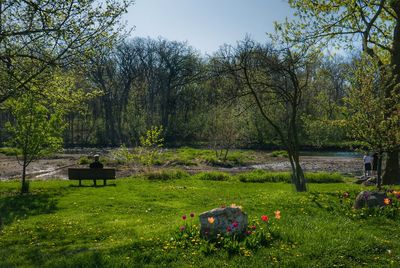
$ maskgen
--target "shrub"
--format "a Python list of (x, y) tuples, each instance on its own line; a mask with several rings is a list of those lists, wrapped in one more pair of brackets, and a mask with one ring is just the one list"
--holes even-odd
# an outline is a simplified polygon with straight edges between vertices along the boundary
[(280, 151), (273, 151), (270, 155), (273, 157), (283, 157), (288, 158), (288, 154), (287, 151), (283, 150), (278, 150)]
[(81, 165), (87, 165), (91, 163), (91, 160), (86, 156), (81, 156), (78, 161), (78, 164)]
[(1, 153), (7, 156), (12, 156), (21, 155), (21, 150), (17, 148), (3, 147), (4, 148), (0, 148), (0, 153)]
[(162, 171), (158, 171), (150, 172), (145, 174), (145, 177), (150, 180), (165, 180), (182, 179), (190, 177), (188, 176), (190, 175), (186, 172), (181, 170), (160, 170)]
[(112, 150), (111, 155), (112, 157), (117, 163), (122, 164), (126, 164), (131, 162), (135, 160), (135, 154), (130, 152), (128, 148), (123, 144), (118, 149)]
[(231, 162), (235, 166), (243, 166), (245, 161), (244, 160), (244, 156), (239, 153), (233, 153), (229, 155), (228, 154), (227, 160)]
[(241, 182), (252, 182), (256, 183), (273, 182), (291, 182), (291, 174), (288, 172), (271, 172), (263, 170), (257, 170), (249, 172), (240, 174), (239, 173), (238, 177)]
[[(291, 176), (292, 176), (290, 172), (272, 172), (261, 170), (256, 170), (254, 171), (240, 174), (238, 177), (241, 182), (251, 182), (255, 183), (274, 182), (282, 182), (291, 183)], [(319, 173), (305, 173), (305, 177), (308, 183), (339, 183), (344, 182), (343, 176), (338, 173), (317, 172)]]
[(230, 179), (232, 177), (228, 174), (223, 172), (203, 172), (195, 175), (193, 176), (196, 178), (202, 180), (223, 181), (225, 181)]

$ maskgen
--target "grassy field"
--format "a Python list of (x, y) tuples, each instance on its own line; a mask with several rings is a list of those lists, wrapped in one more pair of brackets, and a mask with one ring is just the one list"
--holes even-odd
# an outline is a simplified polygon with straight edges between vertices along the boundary
[[(238, 178), (226, 177), (220, 174), (210, 175), (185, 176), (180, 179), (152, 179), (145, 177), (135, 177), (117, 180), (115, 186), (99, 187), (85, 187), (76, 187), (72, 181), (36, 181), (31, 183), (31, 194), (24, 196), (18, 194), (19, 182), (0, 182), (0, 267), (168, 267), (260, 267), (273, 266), (296, 267), (326, 267), (341, 266), (400, 267), (400, 222), (398, 217), (392, 217), (381, 213), (364, 211), (355, 212), (350, 207), (356, 193), (366, 188), (358, 185), (346, 183), (328, 183), (309, 184), (309, 193), (295, 193), (291, 185), (286, 183), (259, 183), (241, 182)], [(251, 220), (258, 220), (263, 213), (271, 218), (271, 229), (275, 235), (270, 244), (254, 249), (248, 254), (229, 254), (224, 248), (206, 253), (199, 248), (205, 241), (196, 241), (184, 249), (177, 247), (172, 239), (184, 222), (181, 215), (188, 215), (189, 225), (197, 223), (199, 214), (207, 210), (234, 203), (241, 205)], [(281, 220), (272, 219), (275, 210), (281, 210)], [(341, 198), (344, 192), (350, 193), (350, 199)], [(194, 219), (189, 217), (189, 213), (195, 213)]]

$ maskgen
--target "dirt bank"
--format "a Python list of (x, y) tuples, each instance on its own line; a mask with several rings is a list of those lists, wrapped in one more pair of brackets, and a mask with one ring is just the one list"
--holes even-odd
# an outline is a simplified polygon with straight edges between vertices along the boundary
[[(83, 152), (75, 151), (56, 155), (50, 158), (41, 159), (31, 163), (27, 169), (27, 174), (30, 179), (67, 179), (67, 169), (71, 167), (79, 167), (78, 160), (81, 155), (87, 155), (87, 151)], [(320, 171), (333, 172), (338, 172), (354, 176), (361, 175), (363, 166), (361, 158), (357, 158), (350, 156), (303, 156), (301, 159), (301, 164), (305, 171), (312, 172)], [(206, 171), (216, 170), (234, 173), (255, 169), (262, 169), (274, 171), (290, 171), (290, 164), (286, 158), (274, 157), (257, 157), (258, 162), (247, 166), (228, 168), (215, 167), (202, 164), (195, 166), (172, 166), (175, 168), (181, 168), (186, 170), (191, 173)], [(0, 180), (6, 180), (20, 177), (21, 173), (21, 167), (15, 157), (7, 156), (0, 154)], [(113, 165), (117, 170), (117, 177), (124, 177), (138, 173), (140, 169), (136, 165), (129, 166)], [(165, 167), (172, 167), (167, 165)]]

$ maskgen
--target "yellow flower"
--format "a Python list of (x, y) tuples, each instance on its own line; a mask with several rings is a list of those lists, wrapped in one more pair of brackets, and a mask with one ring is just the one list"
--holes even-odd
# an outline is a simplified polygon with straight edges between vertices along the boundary
[(390, 203), (390, 199), (389, 198), (385, 198), (384, 200), (384, 204), (389, 205)]
[(281, 218), (280, 211), (278, 210), (274, 212), (275, 216), (276, 219), (279, 220)]
[(208, 222), (211, 224), (213, 224), (215, 220), (214, 217), (208, 217)]
[(230, 205), (231, 208), (237, 208), (242, 209), (242, 206), (237, 205), (233, 203), (233, 204)]

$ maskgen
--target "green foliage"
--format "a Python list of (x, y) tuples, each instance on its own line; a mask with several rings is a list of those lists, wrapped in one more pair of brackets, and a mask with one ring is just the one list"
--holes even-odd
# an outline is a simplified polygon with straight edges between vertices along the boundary
[(141, 147), (140, 154), (140, 161), (147, 166), (150, 166), (156, 163), (156, 157), (160, 152), (160, 148), (164, 147), (163, 146), (164, 138), (162, 137), (163, 133), (163, 127), (152, 126), (151, 129), (147, 130), (146, 134), (140, 137), (140, 143)]
[(179, 179), (185, 179), (189, 177), (189, 174), (186, 172), (182, 170), (158, 170), (160, 171), (155, 171), (149, 172), (145, 174), (145, 177), (150, 180), (154, 180), (165, 181)]
[(0, 104), (8, 99), (32, 90), (31, 85), (36, 83), (43, 84), (53, 79), (49, 74), (57, 64), (64, 66), (76, 64), (82, 67), (82, 60), (92, 58), (99, 51), (107, 47), (116, 39), (117, 33), (121, 32), (122, 28), (118, 23), (122, 15), (126, 12), (128, 6), (133, 2), (128, 0), (124, 1), (111, 0), (102, 5), (93, 1), (61, 1), (55, 0), (43, 1), (31, 1), (16, 0), (7, 2), (7, 8), (3, 8), (1, 12), (3, 17), (8, 19), (2, 22), (2, 27), (8, 31), (0, 33), (0, 45), (7, 48), (0, 51), (0, 57), (9, 59), (0, 63)]
[(302, 118), (304, 122), (306, 133), (308, 137), (309, 143), (317, 147), (320, 147), (333, 145), (337, 146), (346, 139), (346, 135), (347, 127), (344, 120), (337, 120), (339, 119), (333, 120), (334, 119), (329, 120), (321, 118), (318, 119), (306, 116)]
[(273, 151), (270, 155), (273, 157), (283, 157), (288, 158), (288, 154), (287, 151), (283, 150), (278, 150), (280, 151)]
[(78, 164), (81, 165), (87, 165), (91, 163), (92, 161), (86, 156), (81, 156), (80, 158), (79, 156)]
[(21, 151), (21, 159), (19, 158), (19, 162), (23, 168), (22, 177), (22, 184), (25, 180), (25, 169), (31, 162), (40, 157), (60, 149), (62, 145), (62, 132), (64, 128), (63, 115), (63, 111), (51, 109), (47, 106), (48, 104), (30, 92), (16, 99), (10, 99), (7, 104), (15, 121), (6, 123), (6, 127), (11, 137), (7, 144), (12, 147), (14, 147)]
[(15, 100), (10, 100), (8, 104), (11, 109), (12, 114), (15, 120), (14, 124), (10, 122), (5, 126), (11, 134), (11, 138), (8, 144), (21, 150), (22, 154), (32, 159), (44, 154), (61, 148), (62, 140), (61, 136), (64, 126), (62, 119), (62, 114), (57, 111), (53, 111), (48, 108), (35, 97), (31, 94), (26, 94)]
[(224, 172), (219, 172), (213, 171), (215, 172), (204, 172), (198, 173), (195, 175), (193, 176), (197, 179), (204, 180), (221, 181), (225, 181), (230, 180), (231, 176), (228, 174)]
[[(353, 87), (346, 99), (346, 104), (347, 123), (349, 127), (349, 133), (351, 137), (358, 141), (366, 143), (370, 149), (377, 151), (390, 151), (399, 147), (400, 141), (400, 129), (399, 127), (400, 117), (399, 113), (393, 111), (400, 111), (400, 94), (393, 90), (389, 96), (384, 85), (394, 83), (391, 79), (392, 70), (388, 70), (384, 73), (378, 63), (365, 57), (356, 63), (351, 82)], [(380, 70), (381, 76), (376, 79), (376, 75)]]
[(134, 154), (136, 153), (131, 153), (125, 145), (126, 144), (122, 144), (118, 149), (112, 150), (111, 154), (113, 159), (117, 161), (117, 163), (122, 164), (126, 164), (131, 162), (137, 159), (139, 157)]
[(289, 172), (272, 172), (261, 170), (256, 170), (254, 171), (248, 172), (237, 175), (238, 179), (242, 182), (252, 182), (256, 183), (273, 182), (283, 182), (290, 183), (291, 181), (291, 173)]
[(224, 159), (220, 159), (214, 155), (206, 156), (205, 155), (204, 160), (207, 164), (212, 166), (227, 167), (241, 166), (245, 165), (245, 161), (246, 157), (242, 154), (239, 152), (233, 152)]
[(3, 154), (7, 156), (14, 156), (21, 155), (21, 150), (17, 148), (3, 147), (4, 148), (0, 148), (0, 153)]
[[(272, 172), (261, 170), (256, 170), (246, 173), (242, 173), (237, 175), (238, 179), (242, 182), (251, 182), (255, 183), (274, 182), (281, 182), (290, 183), (292, 179), (292, 176), (290, 172)], [(305, 173), (305, 177), (308, 183), (339, 183), (344, 182), (343, 176), (338, 173), (315, 172), (317, 173)]]

